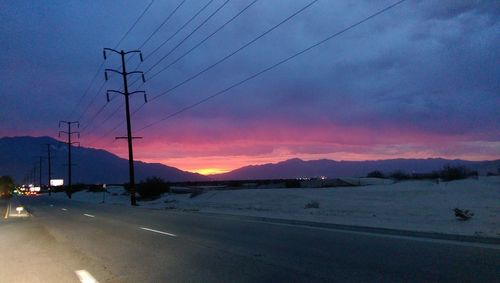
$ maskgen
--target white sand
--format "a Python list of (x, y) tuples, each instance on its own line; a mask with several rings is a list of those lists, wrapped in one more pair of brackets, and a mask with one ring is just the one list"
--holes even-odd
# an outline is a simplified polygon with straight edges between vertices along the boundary
[[(360, 180), (362, 184), (376, 184), (356, 187), (321, 188), (305, 189), (246, 189), (226, 191), (210, 191), (190, 199), (188, 194), (166, 194), (162, 198), (148, 202), (140, 202), (141, 206), (152, 208), (194, 209), (209, 212), (291, 219), (353, 225), (456, 234), (500, 237), (500, 177), (481, 177), (477, 179), (473, 179), (436, 183), (432, 181), (408, 181), (389, 184), (385, 181), (364, 179)], [(127, 196), (121, 195), (123, 188), (110, 188), (117, 195), (107, 194), (105, 203), (128, 204), (129, 200)], [(97, 203), (102, 201), (102, 193), (79, 192), (74, 194), (74, 199)], [(456, 207), (471, 210), (475, 215), (470, 221), (457, 221), (452, 210)], [(304, 209), (305, 205), (313, 200), (319, 202), (319, 208)], [(60, 192), (57, 197), (65, 197)]]

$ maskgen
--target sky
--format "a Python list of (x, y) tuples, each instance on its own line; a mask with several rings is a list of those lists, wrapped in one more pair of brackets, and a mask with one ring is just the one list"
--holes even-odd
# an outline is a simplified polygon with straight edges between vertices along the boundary
[[(122, 68), (118, 55), (109, 52), (106, 61), (101, 53), (104, 47), (127, 51), (140, 49), (145, 60), (141, 63), (138, 56), (127, 55), (126, 68), (145, 72), (146, 84), (137, 80), (137, 75), (129, 74), (129, 91), (146, 91), (149, 100), (146, 104), (141, 93), (130, 96), (133, 134), (143, 138), (134, 140), (134, 155), (137, 160), (162, 163), (185, 170), (207, 174), (224, 172), (247, 165), (282, 161), (290, 158), (352, 160), (443, 157), (452, 159), (485, 160), (500, 159), (500, 5), (498, 1), (408, 0), (260, 75), (252, 76), (389, 6), (396, 1), (260, 0), (156, 0), (146, 9), (151, 1), (29, 1), (0, 1), (0, 136), (51, 136), (57, 138), (59, 120), (80, 121), (81, 146), (105, 149), (127, 158), (127, 143), (114, 137), (126, 135), (124, 95), (112, 94), (108, 103), (105, 90), (122, 90), (123, 80), (112, 72), (106, 82), (103, 68)], [(238, 85), (212, 98), (207, 98), (236, 84)]]

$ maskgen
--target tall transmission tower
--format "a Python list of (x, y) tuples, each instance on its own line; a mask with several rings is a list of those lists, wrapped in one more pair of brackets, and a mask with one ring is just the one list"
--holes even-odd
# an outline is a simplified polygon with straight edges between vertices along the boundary
[(59, 131), (59, 137), (61, 137), (61, 134), (66, 134), (68, 139), (66, 143), (68, 147), (68, 184), (66, 193), (71, 200), (72, 188), (72, 169), (73, 163), (72, 165), (71, 149), (73, 144), (78, 144), (79, 146), (79, 142), (72, 142), (72, 135), (75, 134), (80, 138), (80, 132), (74, 132), (71, 130), (71, 126), (75, 123), (78, 129), (79, 127), (79, 122), (77, 121), (59, 121), (59, 128), (60, 128), (62, 124), (66, 124), (69, 130), (65, 131)]
[(120, 71), (113, 69), (105, 69), (105, 79), (108, 80), (108, 72), (114, 72), (122, 75), (124, 87), (123, 88), (123, 92), (115, 90), (107, 90), (107, 99), (109, 103), (109, 93), (117, 93), (122, 94), (125, 98), (125, 105), (127, 128), (127, 137), (116, 137), (116, 139), (127, 139), (128, 143), (129, 163), (129, 183), (130, 189), (131, 205), (136, 205), (135, 184), (134, 166), (133, 151), (133, 147), (132, 140), (139, 137), (133, 137), (132, 134), (130, 114), (129, 97), (134, 94), (143, 93), (145, 102), (147, 102), (147, 97), (145, 91), (139, 91), (129, 92), (127, 79), (128, 75), (135, 74), (140, 74), (144, 83), (145, 81), (144, 73), (141, 71), (137, 71), (127, 72), (126, 67), (126, 62), (125, 58), (127, 54), (139, 53), (141, 62), (143, 61), (142, 51), (138, 50), (134, 50), (126, 52), (122, 50), (118, 51), (114, 49), (108, 48), (103, 48), (103, 54), (105, 61), (107, 58), (106, 51), (110, 51), (115, 53), (121, 56), (122, 70)]
[(48, 169), (48, 187), (49, 196), (51, 196), (51, 178), (51, 144), (46, 144), (47, 146), (47, 151)]

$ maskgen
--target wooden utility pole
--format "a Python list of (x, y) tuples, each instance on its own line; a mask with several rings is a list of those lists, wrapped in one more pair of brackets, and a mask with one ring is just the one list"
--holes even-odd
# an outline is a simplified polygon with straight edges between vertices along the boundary
[(51, 196), (51, 178), (51, 144), (46, 144), (47, 146), (47, 151), (48, 157), (47, 155), (48, 163), (48, 188), (49, 196)]
[(127, 79), (128, 75), (133, 74), (140, 74), (142, 78), (143, 82), (145, 82), (144, 73), (140, 71), (127, 72), (125, 58), (127, 54), (135, 53), (139, 53), (141, 61), (142, 63), (143, 59), (141, 51), (137, 50), (130, 51), (126, 52), (122, 50), (118, 51), (110, 48), (104, 48), (103, 53), (105, 61), (107, 59), (106, 55), (106, 51), (110, 51), (115, 53), (121, 56), (122, 70), (120, 71), (113, 69), (105, 69), (105, 79), (108, 80), (108, 72), (114, 72), (122, 75), (124, 87), (124, 91), (110, 90), (107, 91), (107, 99), (109, 103), (109, 93), (117, 93), (122, 94), (125, 98), (125, 105), (127, 128), (127, 137), (116, 137), (116, 139), (127, 139), (128, 143), (129, 167), (129, 183), (130, 189), (131, 205), (136, 205), (136, 197), (134, 165), (133, 150), (133, 139), (139, 138), (141, 137), (132, 137), (132, 130), (130, 114), (129, 96), (134, 94), (143, 93), (145, 102), (147, 102), (147, 97), (145, 91), (139, 91), (129, 92)]
[(68, 184), (66, 194), (67, 192), (68, 198), (72, 199), (71, 198), (72, 192), (72, 166), (73, 166), (71, 153), (71, 149), (73, 144), (78, 144), (79, 146), (79, 142), (72, 142), (71, 138), (73, 134), (76, 134), (80, 139), (80, 132), (72, 132), (71, 128), (72, 124), (76, 124), (78, 129), (79, 127), (79, 122), (77, 121), (60, 121), (59, 123), (59, 127), (61, 127), (61, 124), (67, 124), (68, 128), (68, 131), (59, 131), (59, 138), (61, 135), (61, 133), (66, 134), (68, 139), (67, 143), (68, 149), (68, 165), (67, 163), (68, 169)]

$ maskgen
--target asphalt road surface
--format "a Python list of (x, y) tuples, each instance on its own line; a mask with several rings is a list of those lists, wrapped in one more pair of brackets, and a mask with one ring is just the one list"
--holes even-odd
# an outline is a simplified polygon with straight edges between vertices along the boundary
[(2, 260), (0, 266), (0, 282), (6, 282), (113, 282), (500, 282), (500, 246), (345, 231), (253, 221), (230, 217), (177, 212), (168, 210), (153, 210), (134, 207), (86, 203), (43, 196), (11, 199), (15, 206), (24, 205), (30, 213), (29, 217), (5, 217), (7, 201), (0, 201), (2, 216), (0, 223), (0, 245)]

